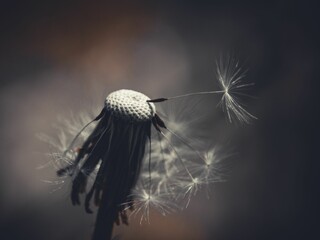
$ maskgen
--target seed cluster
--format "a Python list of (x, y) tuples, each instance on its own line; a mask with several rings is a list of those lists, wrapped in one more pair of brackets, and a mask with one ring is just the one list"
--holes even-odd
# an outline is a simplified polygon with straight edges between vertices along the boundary
[(139, 122), (148, 121), (152, 119), (155, 114), (156, 110), (154, 104), (146, 101), (151, 99), (147, 97), (147, 96), (139, 92), (125, 89), (120, 89), (122, 90), (115, 91), (109, 94), (106, 99), (105, 102), (106, 109), (114, 116), (118, 118), (123, 120), (127, 120), (133, 122)]

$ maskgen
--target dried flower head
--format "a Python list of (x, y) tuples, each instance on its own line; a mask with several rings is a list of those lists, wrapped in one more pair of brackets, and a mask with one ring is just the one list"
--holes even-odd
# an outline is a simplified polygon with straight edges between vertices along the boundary
[[(141, 220), (149, 220), (150, 207), (156, 209), (164, 215), (179, 208), (181, 201), (185, 201), (185, 208), (189, 205), (191, 198), (201, 189), (211, 183), (224, 180), (220, 161), (226, 157), (215, 147), (205, 152), (199, 151), (179, 132), (179, 128), (175, 128), (176, 124), (172, 123), (167, 125), (157, 113), (156, 104), (163, 102), (194, 95), (213, 94), (222, 94), (221, 104), (223, 105), (229, 120), (233, 121), (233, 117), (243, 123), (248, 123), (250, 118), (255, 118), (241, 106), (234, 95), (243, 87), (249, 86), (240, 82), (243, 76), (236, 62), (228, 60), (227, 65), (219, 63), (217, 73), (219, 82), (223, 90), (193, 93), (172, 97), (151, 99), (137, 91), (122, 89), (109, 94), (99, 115), (89, 122), (89, 115), (84, 114), (80, 120), (75, 118), (69, 120), (59, 119), (62, 126), (57, 126), (59, 132), (57, 141), (45, 135), (39, 136), (42, 140), (48, 142), (56, 151), (51, 154), (54, 160), (58, 175), (62, 178), (71, 177), (72, 181), (71, 199), (73, 205), (80, 205), (80, 194), (85, 194), (84, 206), (87, 213), (92, 213), (91, 202), (98, 206), (98, 210), (93, 239), (111, 239), (113, 225), (123, 223), (128, 225), (128, 209), (135, 216), (141, 213)], [(81, 142), (81, 147), (73, 148), (77, 141)], [(69, 141), (69, 136), (74, 136), (73, 140)]]

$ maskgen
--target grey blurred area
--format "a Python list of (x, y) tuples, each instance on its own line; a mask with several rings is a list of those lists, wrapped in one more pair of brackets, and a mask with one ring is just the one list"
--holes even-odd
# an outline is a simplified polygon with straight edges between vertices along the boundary
[[(2, 1), (0, 11), (1, 48), (0, 63), (1, 148), (0, 171), (0, 239), (90, 239), (94, 224), (95, 215), (87, 215), (82, 207), (72, 207), (68, 194), (71, 187), (67, 185), (56, 191), (42, 180), (55, 179), (54, 169), (39, 167), (49, 160), (42, 154), (48, 150), (47, 146), (36, 138), (37, 133), (55, 134), (53, 126), (57, 117), (101, 107), (107, 94), (118, 89), (125, 88), (140, 91), (153, 98), (218, 88), (215, 76), (215, 61), (220, 55), (232, 53), (237, 56), (248, 70), (246, 80), (256, 84), (249, 93), (256, 98), (244, 98), (248, 110), (259, 118), (249, 126), (236, 126), (228, 123), (224, 115), (216, 106), (219, 97), (203, 98), (198, 109), (206, 116), (204, 122), (196, 124), (194, 131), (205, 130), (213, 143), (222, 142), (236, 154), (228, 164), (231, 170), (226, 182), (214, 184), (209, 200), (203, 193), (197, 196), (186, 210), (164, 217), (155, 212), (151, 212), (151, 222), (140, 225), (138, 219), (133, 219), (129, 227), (123, 226), (115, 228), (115, 233), (127, 239), (319, 239), (318, 222), (320, 187), (318, 146), (319, 60), (316, 50), (319, 42), (319, 18), (316, 4), (312, 2), (273, 1), (263, 4), (239, 1), (94, 1), (13, 1)], [(179, 106), (188, 110), (188, 104)]]

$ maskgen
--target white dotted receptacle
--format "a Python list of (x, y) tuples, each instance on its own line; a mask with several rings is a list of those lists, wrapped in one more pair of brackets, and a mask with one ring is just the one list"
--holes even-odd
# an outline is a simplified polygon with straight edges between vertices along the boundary
[(131, 90), (123, 89), (122, 90), (114, 91), (108, 95), (105, 101), (105, 105), (108, 111), (113, 115), (121, 119), (135, 122), (150, 121), (155, 114), (156, 110), (155, 105), (146, 101), (151, 99), (147, 97), (147, 96), (139, 92)]

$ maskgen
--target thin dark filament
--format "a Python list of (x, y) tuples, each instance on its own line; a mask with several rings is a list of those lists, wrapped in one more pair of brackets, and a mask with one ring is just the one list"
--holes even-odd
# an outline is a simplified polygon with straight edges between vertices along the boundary
[[(100, 143), (102, 138), (106, 136), (104, 135), (107, 134), (110, 130), (107, 126), (106, 128), (101, 135), (98, 140), (96, 145), (95, 145), (93, 149), (89, 155), (86, 159), (87, 163), (89, 158), (90, 160), (94, 155), (96, 151), (95, 151), (99, 144), (99, 149), (101, 146), (102, 145), (98, 143)], [(71, 197), (73, 204), (80, 204), (79, 199), (79, 186), (78, 188), (77, 186), (76, 191), (72, 191)], [(82, 175), (77, 174), (77, 175), (74, 180), (74, 182), (78, 180), (77, 179), (82, 177)], [(101, 165), (98, 172), (96, 179), (99, 177), (99, 173), (101, 168), (102, 170)], [(95, 183), (93, 184), (94, 188), (96, 186)], [(94, 166), (91, 170), (92, 171), (94, 170)], [(86, 177), (87, 177), (87, 174), (83, 175)], [(98, 162), (94, 165), (98, 164)], [(81, 170), (81, 168), (78, 169)], [(74, 173), (75, 172), (71, 173), (74, 174)], [(102, 162), (101, 164), (103, 164)], [(77, 195), (74, 195), (75, 194)], [(89, 195), (90, 197), (90, 194)]]
[(66, 155), (70, 150), (73, 146), (75, 142), (80, 135), (89, 125), (95, 121), (95, 119), (93, 119), (93, 120), (86, 124), (77, 134), (73, 139), (66, 150), (64, 151), (63, 156), (64, 158)]
[[(100, 188), (103, 186), (97, 186), (102, 183), (101, 182), (103, 175), (103, 170), (106, 163), (106, 161), (101, 161), (101, 165), (100, 166), (94, 182), (89, 192), (86, 196), (85, 203), (85, 205), (87, 212), (92, 212), (90, 209), (89, 204), (91, 203), (89, 203), (93, 195), (94, 191), (101, 191), (96, 189), (99, 187)], [(107, 148), (107, 152), (109, 151), (111, 146), (111, 142), (110, 139), (112, 138), (113, 134), (113, 129), (112, 127), (108, 128), (108, 125), (106, 128), (99, 139), (105, 134), (106, 134), (109, 132), (110, 132), (108, 144)], [(112, 120), (111, 122), (110, 119), (108, 124), (112, 124)]]
[[(67, 167), (62, 169), (64, 171), (70, 171), (69, 175), (74, 175), (74, 174), (78, 167), (78, 169), (82, 168), (78, 166), (78, 165), (82, 158), (83, 159), (84, 156), (83, 155), (80, 159), (79, 155), (75, 160), (75, 161), (70, 163), (70, 166)], [(111, 129), (107, 128), (103, 130), (102, 134), (101, 134), (96, 142), (98, 143), (101, 139), (105, 133), (109, 132), (110, 130)], [(86, 159), (87, 159), (92, 155), (96, 148), (97, 144), (95, 144), (95, 145), (91, 151)], [(66, 150), (64, 154), (66, 153), (70, 150)], [(110, 119), (107, 121), (110, 122)], [(92, 120), (95, 121), (96, 119)], [(89, 122), (87, 125), (90, 124)], [(83, 130), (85, 128), (84, 126)], [(82, 131), (81, 129), (80, 133)], [(70, 146), (72, 147), (71, 144)], [(92, 121), (91, 122), (92, 124)]]
[(100, 119), (104, 116), (105, 116), (105, 109), (101, 109), (103, 110), (99, 113), (99, 115), (94, 118), (94, 119), (89, 122), (79, 131), (70, 144), (66, 150), (64, 151), (63, 156), (64, 158), (66, 155), (70, 150), (73, 146), (75, 142), (80, 135), (89, 125), (95, 121), (99, 120)]

